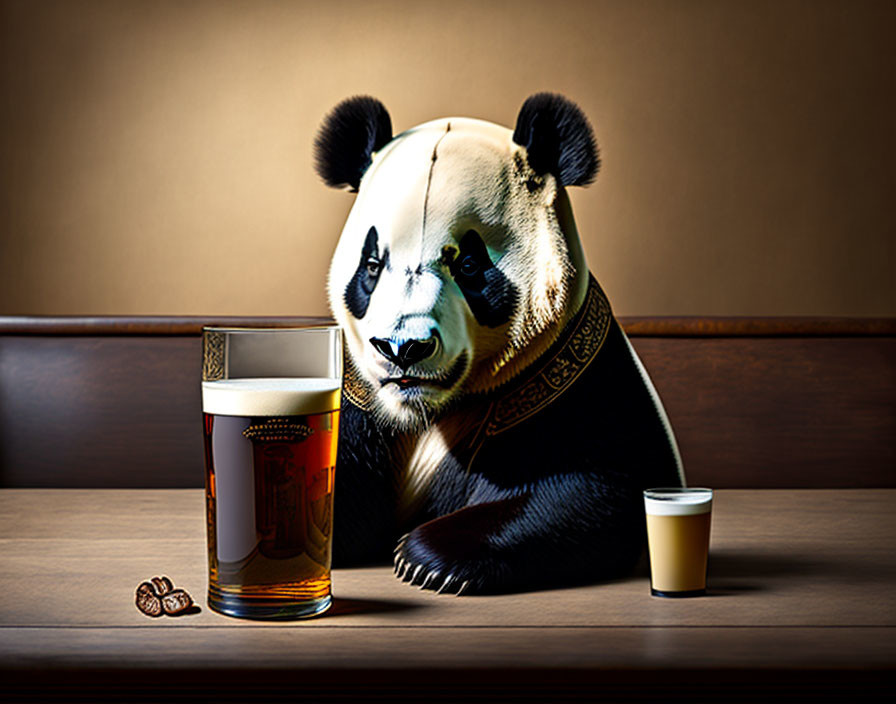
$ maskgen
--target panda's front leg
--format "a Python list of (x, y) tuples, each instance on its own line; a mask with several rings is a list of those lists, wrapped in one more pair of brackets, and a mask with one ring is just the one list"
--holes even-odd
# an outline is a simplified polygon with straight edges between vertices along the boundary
[(340, 420), (340, 429), (335, 478), (333, 548), (333, 566), (346, 567), (387, 562), (397, 532), (392, 507), (395, 501), (393, 481), (388, 469), (392, 464), (389, 448), (389, 440), (374, 423), (371, 415), (357, 408), (348, 399), (344, 399)]
[(425, 589), (458, 594), (475, 594), (510, 592), (614, 578), (629, 572), (640, 557), (643, 544), (643, 517), (638, 509), (638, 492), (629, 490), (613, 492), (596, 482), (566, 477), (553, 486), (540, 486), (518, 495), (469, 506), (418, 526), (400, 541), (395, 553), (395, 571), (400, 579)]

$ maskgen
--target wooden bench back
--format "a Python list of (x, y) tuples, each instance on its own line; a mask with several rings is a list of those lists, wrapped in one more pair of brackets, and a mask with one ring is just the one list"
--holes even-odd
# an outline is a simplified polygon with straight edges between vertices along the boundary
[[(896, 320), (623, 318), (622, 322), (657, 387), (677, 435), (690, 484), (725, 488), (750, 487), (896, 487)], [(198, 487), (204, 484), (200, 413), (200, 332), (202, 325), (284, 326), (321, 323), (321, 318), (0, 318), (0, 487)]]

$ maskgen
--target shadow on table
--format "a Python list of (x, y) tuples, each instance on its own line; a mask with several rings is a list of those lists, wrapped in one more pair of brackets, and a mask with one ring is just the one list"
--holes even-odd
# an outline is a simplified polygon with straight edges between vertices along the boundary
[(350, 599), (334, 597), (332, 605), (327, 614), (328, 618), (348, 615), (371, 614), (381, 614), (407, 612), (416, 609), (425, 608), (421, 605), (411, 602), (394, 600)]
[(746, 592), (770, 590), (774, 588), (774, 583), (778, 577), (800, 576), (810, 577), (822, 572), (830, 570), (830, 565), (816, 559), (802, 558), (795, 558), (791, 555), (786, 556), (773, 553), (740, 552), (730, 551), (722, 552), (714, 551), (710, 554), (707, 580), (708, 596), (721, 596), (737, 594)]

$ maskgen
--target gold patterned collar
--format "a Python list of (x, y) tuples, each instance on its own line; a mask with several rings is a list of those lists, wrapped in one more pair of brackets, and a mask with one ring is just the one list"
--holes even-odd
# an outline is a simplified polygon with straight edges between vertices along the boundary
[(606, 338), (613, 317), (608, 300), (593, 276), (589, 276), (589, 286), (582, 308), (563, 337), (545, 357), (539, 360), (540, 366), (535, 373), (514, 384), (493, 403), (486, 422), (485, 433), (488, 437), (496, 435), (516, 425), (537, 413), (564, 393), (585, 370), (600, 350)]
[(373, 389), (363, 378), (352, 361), (347, 345), (343, 349), (343, 383), (342, 394), (350, 400), (352, 404), (364, 411), (370, 411), (374, 402), (375, 393)]

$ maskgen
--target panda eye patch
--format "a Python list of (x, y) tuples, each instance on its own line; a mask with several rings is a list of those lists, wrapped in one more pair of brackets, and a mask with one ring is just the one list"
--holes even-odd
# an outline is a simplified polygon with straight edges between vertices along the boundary
[(375, 227), (371, 227), (366, 236), (361, 252), (360, 258), (355, 272), (345, 289), (344, 300), (347, 308), (356, 318), (361, 319), (366, 315), (370, 300), (384, 266), (388, 266), (388, 247), (383, 253), (381, 258), (379, 254), (378, 233)]
[(509, 320), (516, 305), (517, 297), (516, 287), (512, 284), (502, 271), (495, 266), (481, 237), (475, 230), (468, 230), (460, 240), (458, 254), (449, 264), (449, 269), (477, 322), (487, 327), (498, 327)]

